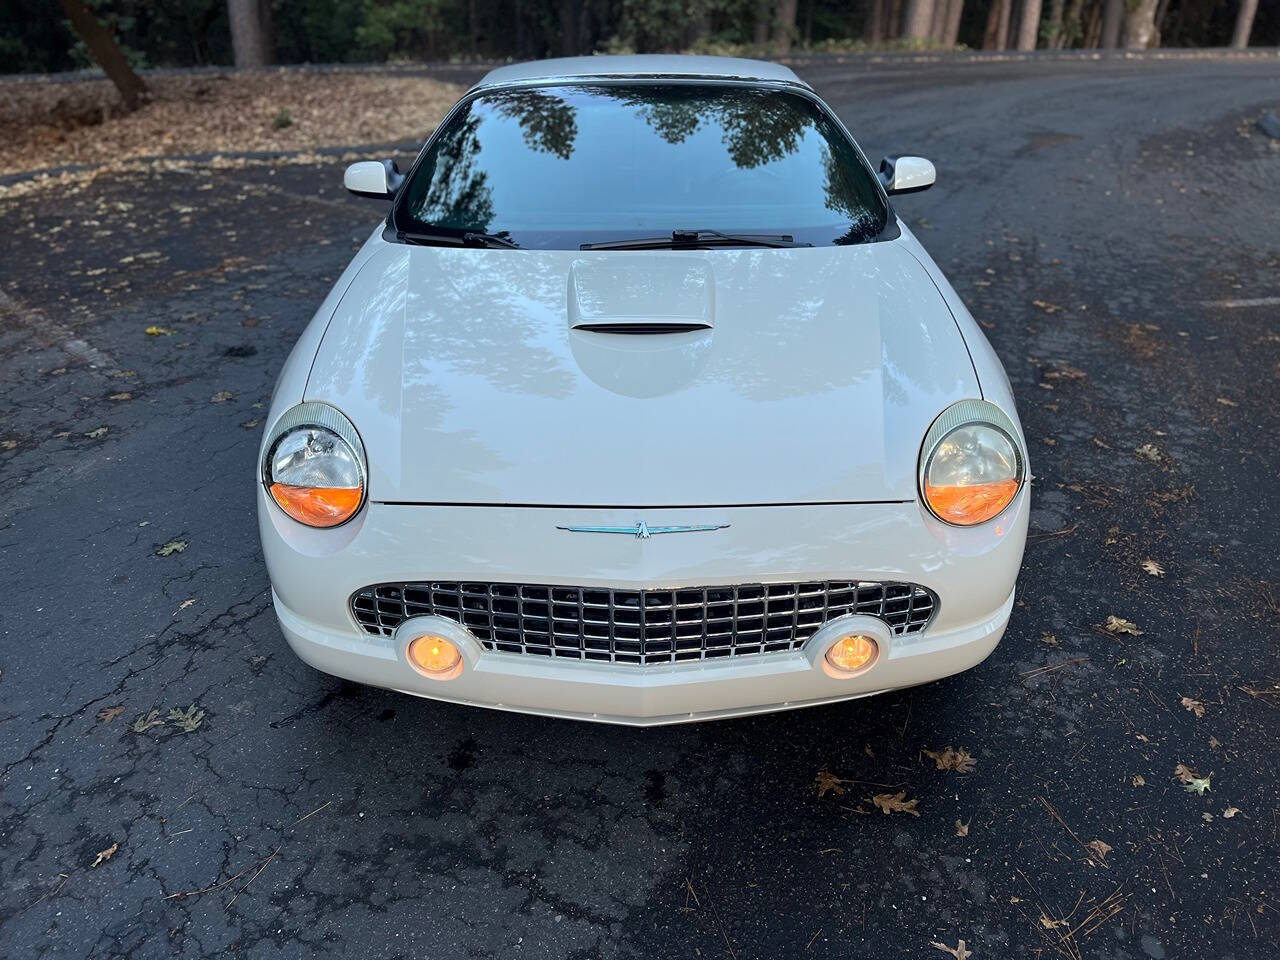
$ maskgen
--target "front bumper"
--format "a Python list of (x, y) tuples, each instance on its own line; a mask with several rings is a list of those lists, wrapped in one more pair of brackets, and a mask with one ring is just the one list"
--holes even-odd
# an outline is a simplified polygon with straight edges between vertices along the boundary
[[(978, 530), (946, 527), (912, 503), (645, 510), (368, 505), (353, 522), (330, 531), (306, 529), (284, 516), (259, 489), (260, 527), (276, 609), (285, 637), (298, 656), (319, 670), (359, 682), (450, 702), (573, 718), (638, 725), (676, 723), (817, 705), (928, 682), (973, 667), (993, 651), (1007, 625), (1026, 535), (1028, 500), (1026, 489), (999, 520)], [(881, 621), (861, 615), (820, 629), (800, 650), (687, 663), (646, 665), (600, 663), (486, 651), (463, 627), (438, 617), (407, 619), (391, 637), (372, 636), (359, 629), (349, 610), (350, 595), (371, 583), (428, 579), (608, 586), (629, 589), (757, 582), (856, 579), (910, 581), (929, 587), (939, 596), (939, 610), (927, 631), (895, 637)], [(464, 666), (460, 675), (448, 681), (430, 680), (410, 668), (403, 653), (410, 638), (428, 630), (446, 635), (461, 648)], [(874, 635), (882, 647), (876, 666), (855, 678), (835, 678), (822, 669), (826, 647), (850, 628)], [(729, 524), (725, 530), (660, 536), (648, 539), (563, 532), (557, 525), (634, 525), (642, 512), (647, 524)]]

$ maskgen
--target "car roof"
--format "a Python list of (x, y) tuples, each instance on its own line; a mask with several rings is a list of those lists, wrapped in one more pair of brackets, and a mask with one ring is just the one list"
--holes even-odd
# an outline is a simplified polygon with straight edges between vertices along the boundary
[(497, 68), (485, 75), (475, 88), (546, 81), (626, 77), (665, 78), (705, 78), (788, 83), (808, 87), (791, 69), (780, 64), (760, 60), (713, 56), (652, 54), (636, 55), (600, 55), (550, 59), (513, 64)]

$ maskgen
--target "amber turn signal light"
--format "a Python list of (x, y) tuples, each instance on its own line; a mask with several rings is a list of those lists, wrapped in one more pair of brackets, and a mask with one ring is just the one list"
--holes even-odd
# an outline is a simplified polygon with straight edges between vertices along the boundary
[(828, 649), (826, 655), (827, 663), (838, 673), (843, 676), (850, 676), (863, 672), (871, 667), (878, 657), (879, 647), (876, 641), (867, 635), (852, 634), (843, 637)]
[(452, 679), (460, 674), (462, 666), (461, 654), (456, 645), (443, 637), (429, 634), (417, 637), (409, 643), (407, 650), (408, 659), (412, 666), (425, 676), (437, 680), (445, 680)]
[(312, 527), (330, 527), (338, 525), (350, 518), (360, 506), (362, 495), (361, 488), (329, 487), (310, 487), (296, 486), (275, 482), (269, 488), (273, 500), (293, 519)]
[(974, 525), (995, 517), (1006, 508), (1018, 492), (1020, 482), (1016, 479), (1005, 479), (1000, 481), (959, 485), (934, 485), (926, 483), (924, 489), (926, 499), (931, 510), (940, 518), (950, 523), (960, 525)]

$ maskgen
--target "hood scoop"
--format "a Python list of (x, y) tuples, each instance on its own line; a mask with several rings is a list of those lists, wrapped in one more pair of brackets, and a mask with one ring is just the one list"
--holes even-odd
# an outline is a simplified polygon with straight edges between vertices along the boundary
[(567, 313), (570, 327), (576, 331), (604, 334), (646, 335), (709, 332), (714, 326), (714, 277), (707, 262), (700, 258), (626, 252), (603, 257), (575, 260), (569, 271)]

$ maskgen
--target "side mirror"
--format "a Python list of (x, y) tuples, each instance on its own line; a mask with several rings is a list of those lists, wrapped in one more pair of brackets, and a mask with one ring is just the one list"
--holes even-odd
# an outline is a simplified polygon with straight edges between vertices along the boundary
[(354, 195), (378, 199), (392, 199), (404, 181), (404, 177), (394, 160), (387, 159), (382, 161), (364, 161), (353, 163), (345, 169), (343, 181), (345, 188)]
[(927, 189), (936, 182), (936, 171), (932, 162), (924, 158), (916, 156), (894, 156), (881, 159), (878, 176), (887, 193), (891, 195), (914, 193)]

